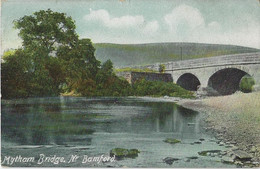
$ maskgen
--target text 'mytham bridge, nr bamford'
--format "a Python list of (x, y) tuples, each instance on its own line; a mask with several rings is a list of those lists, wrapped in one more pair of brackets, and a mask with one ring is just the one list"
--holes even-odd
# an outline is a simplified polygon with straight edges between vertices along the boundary
[(255, 90), (260, 90), (260, 53), (246, 53), (242, 54), (238, 54), (220, 56), (205, 58), (193, 59), (189, 60), (175, 61), (164, 63), (159, 63), (151, 65), (143, 66), (150, 69), (159, 70), (159, 65), (164, 64), (166, 68), (164, 73), (169, 73), (172, 75), (173, 81), (181, 86), (186, 89), (193, 91), (200, 89), (212, 88), (220, 94), (225, 95), (233, 93), (239, 89), (239, 84), (242, 78), (247, 75), (253, 77), (256, 83), (254, 87)]

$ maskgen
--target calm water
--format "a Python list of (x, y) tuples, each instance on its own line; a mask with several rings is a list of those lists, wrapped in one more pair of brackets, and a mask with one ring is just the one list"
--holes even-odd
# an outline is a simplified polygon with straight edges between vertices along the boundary
[[(128, 98), (94, 98), (57, 97), (55, 98), (36, 98), (30, 99), (2, 101), (2, 112), (1, 116), (2, 136), (2, 162), (6, 155), (13, 157), (20, 155), (23, 157), (35, 157), (35, 162), (31, 163), (16, 163), (11, 166), (50, 166), (93, 167), (201, 167), (234, 167), (234, 166), (221, 163), (219, 157), (209, 157), (199, 156), (198, 152), (204, 150), (225, 150), (225, 147), (216, 145), (216, 140), (202, 130), (200, 113), (196, 112), (180, 107), (173, 103), (149, 101), (144, 99)], [(101, 163), (88, 163), (82, 164), (82, 159), (84, 155), (92, 156), (109, 155), (110, 150), (117, 147), (130, 149), (135, 148), (141, 151), (138, 157), (134, 158), (127, 158), (113, 162)], [(79, 159), (73, 163), (61, 163), (55, 165), (49, 162), (37, 164), (40, 154), (52, 157), (55, 155), (64, 157), (67, 162), (72, 155), (78, 155)], [(172, 145), (162, 141), (167, 138), (175, 138), (181, 140), (181, 143)], [(180, 158), (170, 166), (163, 162), (166, 157)], [(190, 144), (202, 138), (206, 140), (200, 144)], [(197, 156), (198, 159), (187, 160), (187, 157)]]

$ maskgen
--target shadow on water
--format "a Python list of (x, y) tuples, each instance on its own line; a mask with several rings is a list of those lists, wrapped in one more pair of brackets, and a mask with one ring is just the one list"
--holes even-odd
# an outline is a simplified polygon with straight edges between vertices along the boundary
[[(37, 145), (56, 144), (61, 145), (66, 144), (66, 141), (70, 139), (70, 135), (74, 135), (92, 134), (94, 131), (90, 129), (83, 125), (79, 126), (75, 123), (75, 119), (81, 119), (76, 115), (62, 112), (62, 106), (63, 104), (61, 98), (56, 98), (54, 104), (52, 100), (44, 99), (32, 99), (22, 100), (16, 101), (10, 104), (2, 103), (2, 121), (1, 125), (2, 129), (2, 141), (12, 142), (23, 145)], [(57, 102), (58, 99), (61, 102)]]
[(136, 99), (116, 98), (91, 99), (83, 98), (60, 97), (56, 98), (41, 98), (18, 100), (8, 103), (2, 103), (2, 141), (12, 142), (23, 145), (37, 145), (52, 144), (63, 145), (70, 141), (78, 145), (83, 139), (85, 144), (91, 145), (91, 137), (86, 138), (76, 137), (83, 135), (90, 135), (96, 132), (121, 133), (138, 133), (161, 132), (174, 132), (182, 135), (186, 133), (195, 134), (199, 132), (199, 118), (198, 113), (178, 106), (176, 104), (161, 102), (147, 102)]

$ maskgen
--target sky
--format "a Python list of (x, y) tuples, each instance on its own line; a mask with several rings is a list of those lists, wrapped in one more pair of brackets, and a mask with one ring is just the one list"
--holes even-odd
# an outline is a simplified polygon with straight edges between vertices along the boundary
[(251, 47), (260, 49), (260, 0), (4, 0), (1, 5), (1, 26), (2, 52), (8, 49), (21, 47), (21, 40), (18, 36), (18, 30), (13, 29), (13, 21), (18, 19), (26, 15), (30, 15), (37, 11), (50, 9), (59, 12), (63, 12), (72, 17), (76, 23), (76, 31), (80, 38), (90, 38), (95, 43), (107, 43), (130, 44), (166, 42), (190, 42), (220, 44), (227, 44)]

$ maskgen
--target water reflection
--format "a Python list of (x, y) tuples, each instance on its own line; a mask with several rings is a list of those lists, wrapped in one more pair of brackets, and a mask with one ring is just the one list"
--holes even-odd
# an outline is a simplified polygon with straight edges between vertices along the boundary
[(93, 99), (66, 97), (60, 97), (56, 98), (37, 98), (2, 102), (2, 145), (8, 142), (24, 145), (38, 145), (51, 144), (64, 145), (68, 144), (83, 145), (91, 145), (94, 136), (93, 133), (137, 133), (135, 134), (172, 133), (180, 135), (182, 137), (195, 137), (199, 132), (199, 123), (200, 117), (197, 112), (191, 111), (178, 106), (172, 103), (158, 102), (147, 102), (139, 99), (119, 98), (105, 98), (101, 99), (97, 98)]

